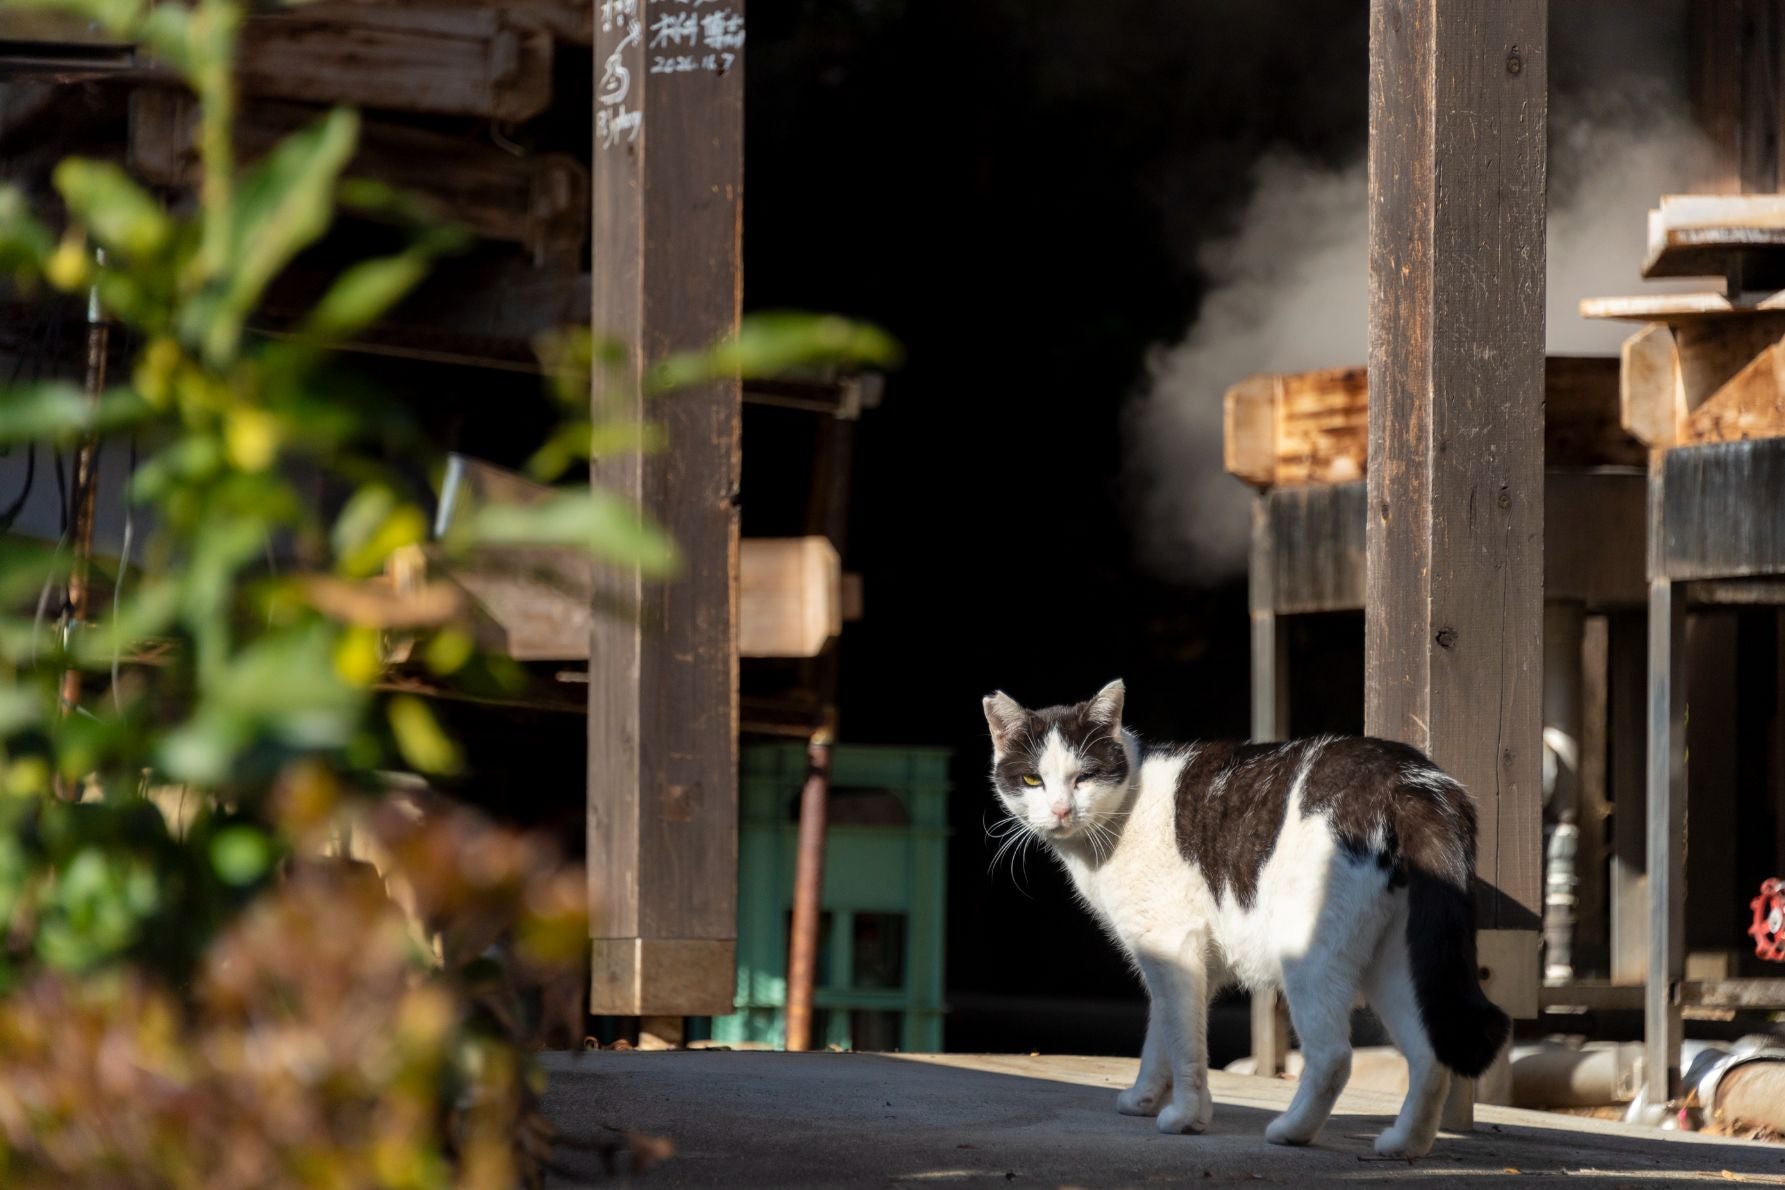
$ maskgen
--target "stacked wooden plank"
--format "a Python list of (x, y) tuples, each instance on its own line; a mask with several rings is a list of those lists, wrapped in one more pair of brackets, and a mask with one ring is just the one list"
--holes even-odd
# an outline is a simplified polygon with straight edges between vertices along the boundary
[(1592, 299), (1580, 304), (1584, 317), (1631, 320), (1645, 324), (1624, 344), (1622, 355), (1622, 421), (1627, 430), (1653, 450), (1785, 436), (1785, 363), (1778, 354), (1785, 337), (1785, 287), (1785, 263), (1785, 195), (1668, 195), (1650, 212), (1648, 249), (1643, 272), (1649, 278), (1700, 276), (1722, 279), (1722, 291)]
[[(526, 123), (549, 112), (560, 89), (577, 95), (584, 81), (557, 77), (580, 58), (557, 55), (557, 43), (589, 44), (594, 7), (559, 0), (324, 0), (318, 3), (251, 13), (242, 32), (237, 72), (242, 96), (234, 127), (237, 154), (250, 162), (332, 105), (352, 105), (361, 111), (361, 137), (347, 174), (382, 181), (427, 199), (437, 217), (470, 231), (480, 242), (476, 252), (442, 265), (441, 287), (462, 298), (429, 313), (400, 309), (366, 337), (363, 347), (475, 363), (531, 363), (533, 338), (546, 329), (587, 318), (590, 205), (586, 134), (555, 152), (551, 122)], [(129, 138), (131, 166), (146, 180), (173, 190), (189, 190), (198, 184), (198, 111), (193, 98), (167, 78), (147, 74), (131, 97)], [(304, 279), (293, 274), (271, 293), (267, 312), (302, 303)], [(476, 292), (494, 290), (504, 295), (495, 317), (474, 310)], [(260, 329), (278, 329), (276, 316)]]
[[(587, 236), (589, 213), (587, 170), (574, 158), (564, 153), (513, 154), (488, 141), (374, 117), (363, 124), (358, 151), (348, 168), (349, 175), (375, 178), (431, 198), (440, 217), (488, 240), (518, 245), (536, 259), (575, 255)], [(182, 92), (147, 87), (132, 95), (131, 164), (144, 179), (164, 186), (190, 188), (199, 182), (199, 115), (195, 99)], [(267, 99), (247, 105), (236, 125), (237, 150), (250, 161), (315, 118), (315, 108)]]
[[(1259, 374), (1246, 378), (1227, 391), (1224, 406), (1224, 462), (1227, 470), (1252, 485), (1272, 488), (1345, 483), (1363, 478), (1367, 470), (1368, 418), (1367, 370), (1359, 366), (1296, 373)], [(1620, 426), (1618, 361), (1610, 358), (1554, 356), (1546, 361), (1545, 459), (1552, 466), (1641, 465), (1644, 451)]]

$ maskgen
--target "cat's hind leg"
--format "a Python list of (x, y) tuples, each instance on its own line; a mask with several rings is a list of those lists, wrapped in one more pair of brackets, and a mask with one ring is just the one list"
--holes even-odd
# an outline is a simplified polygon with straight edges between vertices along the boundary
[(1358, 992), (1356, 974), (1317, 953), (1285, 964), (1284, 991), (1295, 1032), (1300, 1040), (1304, 1066), (1291, 1106), (1266, 1127), (1265, 1138), (1273, 1144), (1304, 1145), (1311, 1142), (1325, 1123), (1351, 1072), (1350, 1012)]
[(1379, 1156), (1416, 1158), (1429, 1152), (1439, 1127), (1443, 1107), (1452, 1073), (1437, 1060), (1420, 1017), (1405, 938), (1404, 920), (1397, 919), (1383, 940), (1379, 955), (1365, 979), (1366, 999), (1409, 1064), (1409, 1089), (1396, 1122), (1376, 1138), (1375, 1151)]

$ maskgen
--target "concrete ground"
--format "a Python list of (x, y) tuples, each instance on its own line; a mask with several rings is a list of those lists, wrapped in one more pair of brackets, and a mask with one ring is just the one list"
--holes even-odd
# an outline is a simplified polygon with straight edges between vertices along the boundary
[[(1431, 1155), (1416, 1163), (1377, 1160), (1369, 1144), (1399, 1106), (1395, 1096), (1349, 1090), (1317, 1142), (1304, 1150), (1270, 1146), (1262, 1140), (1263, 1125), (1289, 1101), (1293, 1083), (1216, 1072), (1210, 1077), (1217, 1100), (1212, 1127), (1201, 1136), (1163, 1136), (1149, 1119), (1120, 1116), (1113, 1095), (1133, 1078), (1134, 1060), (1077, 1057), (603, 1051), (547, 1055), (546, 1111), (571, 1144), (611, 1144), (632, 1130), (669, 1137), (675, 1154), (636, 1180), (664, 1187), (776, 1187), (959, 1184), (1114, 1188), (1176, 1181), (1294, 1183), (1440, 1182), (1447, 1187), (1572, 1178), (1619, 1186), (1734, 1181), (1785, 1185), (1785, 1147), (1674, 1133), (1526, 1110), (1479, 1107), (1473, 1134), (1441, 1136)], [(591, 1153), (566, 1149), (556, 1187), (574, 1187), (601, 1180), (601, 1164)]]

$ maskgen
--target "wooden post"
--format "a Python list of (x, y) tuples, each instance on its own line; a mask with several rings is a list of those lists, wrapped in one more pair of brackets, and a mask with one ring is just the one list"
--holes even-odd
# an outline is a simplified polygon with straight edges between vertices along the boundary
[(1645, 1089), (1649, 1113), (1655, 1117), (1680, 1093), (1682, 1020), (1679, 996), (1685, 973), (1684, 881), (1686, 836), (1685, 700), (1686, 604), (1684, 586), (1662, 577), (1650, 579), (1647, 727), (1647, 866), (1649, 901), (1648, 966), (1645, 988)]
[[(1274, 543), (1269, 512), (1269, 493), (1263, 492), (1253, 496), (1250, 587), (1251, 626), (1251, 739), (1261, 741), (1287, 740), (1289, 727), (1288, 654), (1286, 635), (1275, 608)], [(1285, 1003), (1274, 991), (1253, 992), (1250, 1003), (1251, 1045), (1255, 1075), (1272, 1078), (1286, 1071), (1289, 1043), (1289, 1022)]]
[(1645, 738), (1647, 729), (1645, 622), (1640, 613), (1617, 613), (1610, 618), (1610, 781), (1613, 797), (1613, 853), (1611, 873), (1611, 978), (1614, 983), (1632, 986), (1643, 984), (1648, 969), (1648, 920)]
[(1610, 713), (1610, 616), (1596, 612), (1585, 617), (1579, 660), (1582, 677), (1580, 760), (1578, 775), (1580, 836), (1577, 869), (1576, 973), (1584, 967), (1597, 974), (1607, 970), (1609, 931), (1609, 845), (1612, 810), (1608, 772)]
[[(1480, 948), (1492, 995), (1515, 1016), (1534, 1016), (1541, 875), (1541, 676), (1547, 29), (1546, 0), (1447, 3), (1442, 0), (1372, 0), (1370, 36), (1370, 389), (1368, 563), (1366, 614), (1366, 731), (1421, 746), (1469, 788), (1477, 804)], [(1466, 1100), (1454, 1100), (1446, 1122), (1467, 1122)]]
[(1689, 89), (1694, 116), (1716, 154), (1712, 174), (1693, 187), (1699, 191), (1765, 193), (1776, 190), (1780, 181), (1781, 66), (1785, 66), (1781, 34), (1785, 26), (1780, 0), (1694, 0), (1686, 6)]
[[(683, 556), (682, 573), (669, 583), (644, 584), (636, 573), (603, 572), (598, 582), (590, 664), (588, 838), (593, 940), (591, 1012), (655, 1016), (729, 1013), (735, 980), (737, 853), (737, 697), (735, 637), (738, 551), (739, 384), (722, 379), (650, 406), (668, 433), (665, 452), (598, 462), (594, 481), (634, 499), (673, 534)], [(744, 12), (742, 0), (695, 6), (684, 1), (599, 0), (596, 6), (592, 325), (596, 339), (625, 349), (627, 362), (619, 373), (596, 366), (592, 396), (598, 413), (645, 416), (638, 384), (643, 369), (670, 352), (703, 347), (735, 331), (739, 314)]]

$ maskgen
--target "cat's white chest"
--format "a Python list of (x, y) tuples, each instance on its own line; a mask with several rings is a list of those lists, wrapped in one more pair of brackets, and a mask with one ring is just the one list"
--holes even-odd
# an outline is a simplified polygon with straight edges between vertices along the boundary
[(1205, 879), (1181, 857), (1176, 838), (1176, 782), (1185, 760), (1179, 755), (1148, 757), (1140, 768), (1138, 793), (1122, 826), (1119, 844), (1098, 864), (1066, 852), (1061, 856), (1082, 899), (1131, 956), (1155, 949), (1176, 949), (1188, 930), (1209, 927), (1213, 901)]

